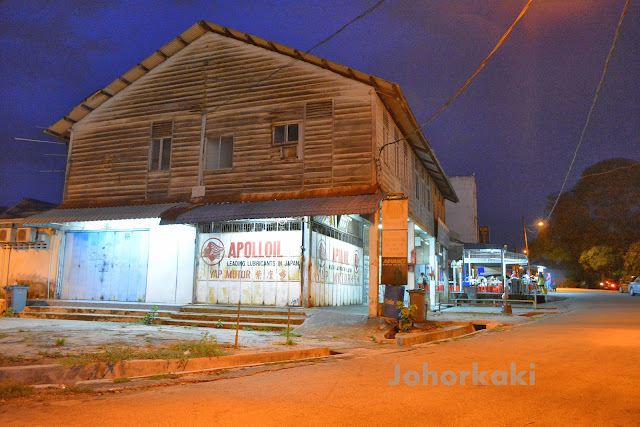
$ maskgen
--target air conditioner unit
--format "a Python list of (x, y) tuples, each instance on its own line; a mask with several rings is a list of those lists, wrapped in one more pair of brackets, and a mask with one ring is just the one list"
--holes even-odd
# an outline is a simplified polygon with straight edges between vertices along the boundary
[(38, 233), (36, 241), (36, 243), (42, 243), (49, 244), (51, 239), (51, 235), (41, 232), (42, 233)]
[(11, 228), (0, 228), (0, 242), (3, 243), (14, 242), (15, 240), (16, 234), (16, 230)]
[(15, 240), (16, 242), (27, 243), (31, 243), (35, 241), (36, 233), (36, 229), (32, 228), (18, 228), (16, 231), (16, 236)]

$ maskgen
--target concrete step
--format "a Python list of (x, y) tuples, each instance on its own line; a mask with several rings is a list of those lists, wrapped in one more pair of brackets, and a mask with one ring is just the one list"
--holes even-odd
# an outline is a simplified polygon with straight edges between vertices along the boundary
[[(237, 314), (215, 313), (172, 313), (168, 316), (177, 320), (181, 319), (186, 320), (209, 321), (215, 321), (219, 320), (223, 321), (236, 322)], [(240, 318), (240, 323), (255, 323), (260, 324), (264, 323), (273, 324), (287, 324), (288, 320), (287, 315), (263, 315), (243, 314), (241, 311)], [(300, 325), (304, 322), (305, 318), (298, 316), (291, 316), (289, 323), (292, 325)]]
[[(236, 322), (220, 321), (222, 322), (214, 321), (188, 320), (174, 319), (160, 318), (162, 319), (156, 319), (155, 323), (164, 325), (187, 326), (205, 327), (221, 329), (236, 329)], [(241, 321), (239, 326), (241, 330), (268, 331), (272, 331), (277, 332), (286, 330), (286, 324), (254, 323), (245, 323)]]
[(141, 310), (147, 312), (151, 310), (153, 306), (156, 306), (158, 310), (169, 311), (178, 311), (183, 304), (148, 303), (142, 302), (101, 301), (91, 300), (27, 300), (27, 306), (32, 307), (40, 307), (44, 306), (49, 307), (71, 307), (94, 308), (119, 309), (122, 310)]
[[(50, 307), (44, 306), (26, 306), (23, 313), (66, 313), (71, 314), (75, 313), (82, 314), (120, 315), (138, 316), (142, 317), (149, 313), (151, 309), (146, 311), (138, 310), (115, 309), (84, 307), (74, 307), (54, 306)], [(167, 316), (171, 313), (175, 313), (173, 311), (157, 310), (157, 316)]]
[(77, 313), (49, 312), (23, 312), (19, 314), (21, 318), (40, 318), (49, 319), (72, 320), (95, 321), (130, 323), (135, 323), (144, 317), (143, 316), (123, 315), (93, 314), (95, 313)]
[[(146, 314), (145, 312), (140, 315), (122, 314), (111, 314), (80, 312), (64, 312), (30, 311), (32, 310), (20, 313), (21, 318), (37, 318), (67, 320), (94, 321), (129, 323), (138, 323)], [(167, 315), (159, 316), (154, 320), (154, 324), (182, 326), (192, 326), (229, 329), (236, 329), (236, 320), (221, 319), (206, 317), (208, 320), (177, 318), (176, 319), (166, 316), (174, 313), (167, 313)], [(258, 322), (247, 321), (241, 317), (240, 322), (240, 328), (250, 328), (257, 331), (279, 331), (286, 330), (286, 320), (284, 324), (280, 323)]]
[[(222, 314), (237, 314), (238, 312), (237, 306), (207, 306), (189, 305), (180, 307), (180, 312), (191, 313)], [(242, 306), (240, 312), (241, 314), (252, 315), (272, 315), (287, 316), (288, 310), (281, 307), (249, 306)], [(303, 310), (296, 307), (291, 309), (291, 317), (298, 316), (306, 316)]]

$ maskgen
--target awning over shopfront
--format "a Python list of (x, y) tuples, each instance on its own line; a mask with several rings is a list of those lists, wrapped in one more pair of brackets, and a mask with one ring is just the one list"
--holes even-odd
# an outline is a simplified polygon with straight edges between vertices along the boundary
[(273, 218), (312, 216), (322, 215), (367, 214), (374, 213), (378, 208), (380, 202), (386, 195), (378, 192), (378, 194), (336, 197), (276, 200), (255, 202), (208, 204), (195, 208), (179, 215), (173, 221), (165, 217), (160, 224), (188, 224), (235, 220)]
[(162, 204), (110, 207), (87, 208), (67, 209), (54, 209), (31, 216), (23, 220), (22, 224), (36, 225), (58, 223), (109, 220), (139, 219), (154, 218), (158, 218), (162, 216), (163, 212), (175, 208), (187, 206), (187, 204), (169, 203), (171, 204)]
[[(465, 250), (464, 261), (467, 264), (502, 264), (502, 259), (500, 250), (498, 250), (494, 253), (486, 252), (486, 250)], [(512, 265), (527, 265), (527, 259), (526, 255), (506, 251), (504, 257), (504, 263)]]
[(482, 245), (483, 247), (474, 247), (470, 248), (465, 244), (464, 253), (464, 264), (502, 264), (503, 260), (505, 265), (527, 265), (528, 259), (526, 255), (508, 251), (504, 251), (504, 260), (501, 254), (502, 250), (500, 246), (496, 245)]

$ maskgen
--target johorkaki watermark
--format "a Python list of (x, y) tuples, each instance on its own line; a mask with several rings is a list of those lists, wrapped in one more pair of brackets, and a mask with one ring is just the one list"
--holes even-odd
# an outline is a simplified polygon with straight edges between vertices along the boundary
[(455, 384), (466, 385), (494, 385), (498, 386), (507, 385), (535, 385), (535, 364), (531, 363), (529, 366), (530, 370), (517, 371), (516, 362), (511, 362), (509, 371), (479, 371), (478, 363), (473, 362), (471, 371), (461, 371), (458, 373), (450, 370), (446, 370), (440, 373), (434, 370), (429, 370), (428, 363), (424, 362), (422, 368), (422, 377), (418, 371), (411, 370), (401, 373), (400, 365), (394, 365), (394, 378), (387, 383), (393, 386), (398, 385), (401, 381), (410, 386), (419, 385), (443, 385), (450, 386)]

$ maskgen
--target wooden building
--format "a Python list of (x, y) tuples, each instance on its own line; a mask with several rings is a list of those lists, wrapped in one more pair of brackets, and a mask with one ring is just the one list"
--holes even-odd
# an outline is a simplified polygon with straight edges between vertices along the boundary
[[(435, 243), (439, 221), (444, 224), (444, 200), (457, 201), (456, 194), (416, 121), (398, 85), (300, 51), (238, 31), (200, 21), (86, 100), (45, 131), (49, 134), (70, 141), (63, 202), (56, 211), (28, 220), (33, 224), (108, 221), (151, 217), (150, 208), (142, 216), (113, 214), (119, 209), (150, 205), (167, 207), (154, 218), (162, 218), (161, 228), (184, 224), (195, 228), (198, 243), (190, 248), (177, 237), (172, 242), (182, 247), (185, 262), (196, 260), (196, 272), (177, 266), (171, 278), (191, 274), (192, 291), (189, 302), (189, 280), (183, 276), (182, 302), (244, 303), (282, 305), (335, 305), (361, 303), (368, 298), (370, 307), (377, 303), (377, 276), (369, 266), (377, 266), (377, 248), (369, 249), (370, 234), (378, 231), (378, 203), (388, 193), (403, 193), (409, 199), (409, 216), (416, 230)], [(255, 281), (270, 274), (265, 264), (248, 272), (252, 281), (247, 286), (241, 264), (237, 273), (219, 272), (215, 265), (232, 261), (231, 251), (246, 250), (245, 242), (252, 246), (247, 261), (266, 256), (267, 245), (279, 241), (280, 254), (287, 262), (286, 285)], [(335, 268), (349, 278), (344, 282), (314, 286), (313, 275), (330, 245), (338, 256)], [(214, 285), (199, 285), (220, 274), (229, 279)], [(148, 290), (137, 298), (150, 302)], [(81, 297), (97, 298), (99, 290)], [(64, 290), (66, 272), (59, 272)], [(66, 260), (72, 248), (67, 242)], [(97, 234), (105, 229), (90, 227)], [(433, 247), (425, 259), (437, 252)], [(67, 235), (80, 232), (69, 228)]]

